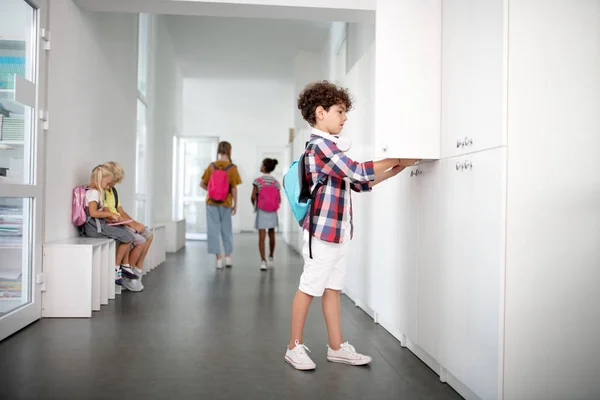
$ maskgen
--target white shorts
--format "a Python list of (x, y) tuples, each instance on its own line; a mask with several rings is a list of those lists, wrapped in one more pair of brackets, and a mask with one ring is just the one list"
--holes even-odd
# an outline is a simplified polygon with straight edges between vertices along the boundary
[(347, 268), (347, 252), (349, 240), (341, 244), (322, 241), (314, 236), (312, 240), (312, 250), (313, 260), (309, 255), (309, 238), (308, 233), (305, 229), (304, 234), (303, 256), (304, 258), (304, 271), (300, 279), (299, 290), (312, 296), (319, 297), (323, 295), (325, 289), (343, 290), (345, 286), (345, 279)]

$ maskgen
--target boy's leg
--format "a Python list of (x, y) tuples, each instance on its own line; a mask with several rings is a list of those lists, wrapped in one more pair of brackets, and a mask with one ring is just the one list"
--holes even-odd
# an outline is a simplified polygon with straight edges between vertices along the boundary
[(292, 307), (291, 330), (289, 349), (294, 349), (296, 340), (299, 344), (303, 344), (303, 330), (309, 308), (313, 299), (313, 296), (307, 294), (299, 290), (298, 290), (295, 296)]
[(139, 269), (143, 269), (143, 265), (146, 256), (153, 241), (154, 235), (152, 234), (146, 238), (146, 242), (143, 248), (142, 252), (138, 261), (137, 266)]
[(132, 250), (131, 250), (129, 258), (130, 258), (130, 265), (133, 266), (138, 266), (139, 260), (142, 252), (145, 246), (145, 241), (142, 243), (136, 244)]
[(303, 344), (303, 330), (306, 318), (312, 299), (316, 296), (321, 296), (324, 291), (332, 268), (335, 263), (335, 259), (337, 255), (335, 251), (337, 245), (331, 245), (314, 238), (312, 242), (313, 258), (311, 259), (309, 255), (309, 236), (305, 230), (304, 235), (303, 257), (304, 259), (304, 271), (300, 279), (299, 289), (297, 292), (293, 302), (292, 311), (291, 334), (289, 348), (294, 348), (296, 339), (301, 344)]
[(133, 243), (134, 247), (131, 251), (129, 255), (130, 266), (137, 266), (142, 252), (145, 246), (146, 238), (137, 232), (133, 231), (132, 233), (134, 237)]
[(329, 275), (326, 287), (322, 299), (322, 308), (328, 332), (329, 347), (334, 350), (339, 350), (343, 341), (343, 337), (341, 329), (341, 317), (340, 294), (345, 285), (345, 279), (347, 268), (347, 260), (348, 242), (336, 245), (332, 250), (336, 258), (333, 263), (333, 267)]
[(220, 235), (221, 227), (219, 211), (220, 206), (208, 205), (206, 206), (207, 216), (207, 237), (208, 253), (216, 255), (219, 260), (221, 256)]
[(322, 308), (326, 323), (329, 341), (329, 347), (335, 350), (339, 350), (343, 340), (341, 329), (341, 316), (340, 295), (340, 291), (331, 289), (326, 289), (322, 299)]
[(266, 261), (265, 254), (265, 246), (266, 234), (266, 230), (264, 229), (259, 229), (259, 250), (261, 258), (262, 261)]
[(269, 229), (269, 234), (270, 252), (270, 256), (272, 259), (274, 255), (275, 245), (275, 229), (271, 228), (273, 229)]

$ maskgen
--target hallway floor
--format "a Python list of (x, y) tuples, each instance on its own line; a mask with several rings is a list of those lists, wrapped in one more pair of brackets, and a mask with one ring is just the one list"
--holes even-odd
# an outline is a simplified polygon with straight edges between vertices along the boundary
[(302, 259), (279, 239), (275, 267), (266, 272), (260, 272), (254, 235), (240, 235), (235, 238), (236, 250), (233, 269), (215, 270), (213, 258), (206, 255), (206, 242), (189, 242), (185, 250), (167, 257), (167, 262), (143, 278), (145, 289), (142, 293), (125, 293), (88, 319), (43, 319), (0, 343), (0, 399), (128, 399), (349, 399), (462, 399), (450, 387), (440, 382), (438, 376), (348, 299), (342, 298), (342, 320), (345, 338), (361, 352), (373, 356), (373, 363), (366, 367), (354, 367), (326, 362), (327, 336), (318, 298), (310, 309), (304, 338), (318, 369), (312, 372), (297, 372), (283, 360), (288, 340), (291, 304), (302, 268)]

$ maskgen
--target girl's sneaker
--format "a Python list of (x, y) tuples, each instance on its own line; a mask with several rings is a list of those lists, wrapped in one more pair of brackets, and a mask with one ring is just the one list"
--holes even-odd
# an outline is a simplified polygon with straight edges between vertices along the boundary
[(115, 270), (115, 284), (119, 286), (121, 286), (123, 285), (123, 281), (122, 276), (120, 268), (119, 270)]
[(121, 270), (122, 274), (125, 278), (132, 279), (138, 279), (138, 277), (134, 272), (130, 266), (121, 265)]
[(264, 271), (267, 270), (267, 262), (263, 260), (261, 263), (260, 269)]
[(232, 261), (231, 257), (225, 257), (225, 265), (227, 268), (231, 268), (232, 266)]
[(273, 257), (269, 257), (267, 263), (268, 266), (272, 267), (274, 264), (274, 259)]
[(223, 260), (224, 259), (218, 259), (216, 263), (216, 268), (218, 269), (222, 269), (224, 265)]
[(369, 364), (373, 359), (369, 356), (363, 355), (356, 352), (355, 348), (347, 342), (342, 344), (339, 350), (333, 350), (328, 345), (328, 350), (327, 357), (328, 361), (333, 362), (343, 363), (351, 365), (358, 366)]
[(137, 267), (133, 267), (133, 270), (135, 274), (139, 277), (141, 277), (143, 274), (143, 270)]
[(296, 339), (294, 348), (290, 350), (288, 346), (286, 354), (285, 361), (291, 365), (295, 368), (299, 370), (313, 370), (317, 367), (308, 355), (306, 351), (311, 352), (306, 345), (300, 343)]

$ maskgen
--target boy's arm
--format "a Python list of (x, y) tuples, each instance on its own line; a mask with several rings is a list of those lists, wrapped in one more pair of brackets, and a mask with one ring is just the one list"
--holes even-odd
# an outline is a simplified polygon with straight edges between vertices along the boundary
[(384, 171), (377, 176), (375, 180), (369, 183), (370, 188), (371, 188), (384, 181), (395, 176), (406, 168), (406, 166), (405, 165), (395, 164), (391, 169), (387, 170)]
[(138, 222), (128, 214), (127, 214), (120, 204), (118, 207), (118, 211), (121, 215), (123, 218), (123, 220), (132, 220), (132, 222), (125, 224), (139, 233), (142, 232), (146, 229), (145, 225)]
[[(329, 145), (326, 143), (321, 143), (315, 147), (315, 155), (317, 167), (320, 168), (322, 173), (340, 179), (347, 179), (352, 183), (362, 184), (376, 179), (376, 172), (375, 168), (377, 164), (370, 161), (362, 163), (355, 162), (348, 157), (334, 145)], [(391, 164), (388, 168), (391, 168)]]
[[(378, 184), (390, 178), (395, 176), (409, 166), (414, 164), (417, 160), (415, 159), (385, 159), (374, 163), (375, 175), (375, 180), (367, 183), (352, 183), (351, 189), (357, 192), (366, 192)], [(387, 167), (391, 164), (391, 168)]]
[(251, 201), (253, 205), (255, 204), (257, 193), (257, 188), (254, 184), (253, 189), (253, 191), (251, 197)]
[(208, 190), (208, 186), (207, 183), (204, 182), (204, 180), (201, 180), (200, 183), (200, 187), (205, 190)]
[(88, 207), (90, 215), (93, 218), (102, 218), (114, 220), (118, 219), (118, 216), (110, 212), (106, 211), (99, 211), (98, 208), (98, 203), (95, 201), (91, 201)]

